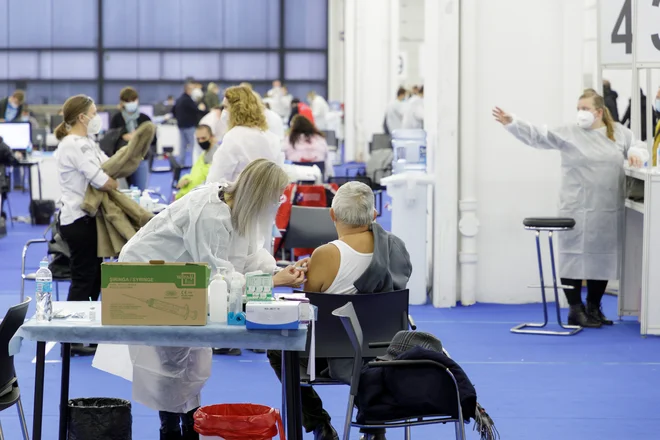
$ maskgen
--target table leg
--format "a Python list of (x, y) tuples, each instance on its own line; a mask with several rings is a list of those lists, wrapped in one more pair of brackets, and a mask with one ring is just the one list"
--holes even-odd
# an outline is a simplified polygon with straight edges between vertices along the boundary
[(59, 436), (59, 440), (67, 440), (68, 422), (68, 407), (69, 393), (70, 371), (71, 343), (62, 343), (62, 368), (61, 383), (60, 406)]
[(42, 184), (40, 168), (40, 164), (38, 162), (36, 166), (37, 168), (38, 183), (39, 191), (39, 199), (42, 199)]
[(34, 397), (33, 420), (33, 425), (32, 440), (41, 440), (42, 436), (43, 403), (44, 393), (45, 361), (45, 354), (46, 342), (37, 341), (36, 362), (35, 385)]
[(302, 411), (300, 385), (300, 376), (299, 353), (295, 351), (283, 351), (283, 384), (286, 401), (286, 415), (287, 439), (292, 440), (303, 440), (302, 419)]

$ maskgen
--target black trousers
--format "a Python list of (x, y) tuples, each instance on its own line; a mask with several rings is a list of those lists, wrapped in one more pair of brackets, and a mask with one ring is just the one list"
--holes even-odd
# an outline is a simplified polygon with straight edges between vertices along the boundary
[(160, 428), (160, 433), (165, 436), (171, 434), (183, 433), (184, 439), (187, 440), (199, 439), (199, 434), (195, 433), (194, 428), (194, 420), (193, 416), (197, 409), (194, 409), (187, 413), (181, 414), (159, 411), (159, 416), (161, 425)]
[[(607, 280), (586, 280), (587, 284), (587, 303), (600, 306), (603, 295), (604, 296), (608, 282)], [(569, 305), (577, 305), (582, 304), (581, 292), (583, 280), (578, 280), (565, 278), (561, 278), (561, 284), (569, 286), (573, 288), (564, 290)]]
[(71, 284), (67, 301), (88, 301), (90, 297), (95, 301), (99, 299), (101, 284), (101, 267), (102, 259), (98, 257), (96, 218), (85, 216), (68, 225), (61, 226), (60, 231), (70, 250)]

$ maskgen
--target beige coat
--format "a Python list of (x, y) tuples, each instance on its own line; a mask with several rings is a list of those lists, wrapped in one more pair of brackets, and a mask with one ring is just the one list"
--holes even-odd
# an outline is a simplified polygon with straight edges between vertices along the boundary
[[(89, 186), (86, 192), (84, 201), (81, 207), (88, 215), (96, 217), (98, 240), (98, 257), (113, 257), (119, 255), (124, 244), (143, 226), (152, 218), (153, 214), (143, 209), (132, 200), (117, 190), (106, 192), (101, 191)], [(138, 127), (128, 144), (122, 148), (103, 164), (102, 168), (106, 174), (115, 179), (124, 178), (133, 174), (146, 155), (157, 129), (153, 123), (145, 122)]]

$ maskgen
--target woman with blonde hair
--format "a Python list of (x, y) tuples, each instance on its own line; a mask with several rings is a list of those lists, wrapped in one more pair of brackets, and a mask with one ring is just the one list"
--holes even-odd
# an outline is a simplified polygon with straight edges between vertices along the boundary
[[(535, 148), (557, 150), (561, 153), (562, 179), (560, 197), (559, 216), (575, 219), (575, 229), (559, 233), (559, 269), (562, 285), (571, 286), (564, 291), (570, 306), (568, 324), (586, 327), (599, 327), (613, 323), (602, 314), (601, 303), (608, 281), (619, 278), (620, 244), (624, 205), (624, 158), (633, 166), (639, 167), (650, 157), (643, 143), (637, 141), (630, 130), (613, 121), (602, 96), (588, 88), (578, 100), (576, 123), (552, 129), (546, 126), (538, 127), (517, 118), (496, 107), (492, 114), (511, 134), (524, 143)], [(587, 281), (587, 308), (582, 301), (581, 292), (583, 280)]]
[(221, 145), (215, 153), (207, 179), (207, 183), (226, 181), (234, 181), (243, 169), (252, 161), (261, 158), (267, 159), (279, 164), (283, 164), (283, 155), (280, 150), (280, 139), (269, 131), (262, 103), (255, 96), (250, 88), (243, 86), (229, 87), (225, 93), (223, 104), (228, 116), (228, 130), (223, 139)]
[[(273, 256), (258, 245), (257, 226), (260, 217), (270, 214), (279, 204), (280, 197), (288, 181), (288, 175), (276, 164), (263, 158), (250, 163), (234, 182), (213, 183), (195, 189), (157, 215), (125, 245), (119, 257), (119, 262), (147, 262), (153, 260), (173, 262), (200, 262), (209, 264), (212, 274), (223, 274), (228, 284), (237, 279), (244, 283), (244, 274), (256, 270), (273, 274), (274, 286), (300, 286), (304, 279), (304, 269), (292, 265), (278, 272)], [(123, 365), (132, 369), (133, 399), (160, 413), (160, 440), (188, 440), (199, 439), (193, 428), (193, 413), (201, 405), (200, 393), (211, 372), (212, 352), (210, 348), (188, 348), (129, 346)], [(95, 364), (100, 368), (113, 374), (117, 371), (117, 355), (111, 366)], [(98, 350), (112, 349), (101, 344)]]

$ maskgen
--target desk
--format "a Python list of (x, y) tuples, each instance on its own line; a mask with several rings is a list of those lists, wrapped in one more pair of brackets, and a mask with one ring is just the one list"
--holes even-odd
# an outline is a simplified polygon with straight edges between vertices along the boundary
[(42, 197), (42, 184), (40, 167), (41, 159), (36, 159), (31, 158), (29, 159), (20, 160), (17, 167), (27, 169), (28, 175), (28, 181), (30, 198), (30, 202), (34, 199), (33, 194), (33, 185), (32, 167), (37, 166), (37, 187), (39, 191), (39, 199), (43, 198)]
[[(45, 368), (45, 347), (47, 341), (62, 343), (63, 352), (61, 384), (59, 440), (67, 440), (70, 360), (70, 343), (83, 343), (136, 344), (154, 346), (199, 347), (229, 347), (249, 349), (283, 350), (283, 370), (282, 391), (285, 404), (283, 409), (288, 440), (302, 440), (302, 418), (300, 388), (299, 352), (305, 350), (307, 338), (307, 327), (302, 325), (298, 331), (290, 331), (286, 335), (278, 331), (248, 331), (245, 327), (213, 324), (195, 327), (102, 326), (99, 320), (93, 322), (78, 320), (54, 320), (49, 323), (37, 323), (34, 316), (18, 330), (9, 345), (9, 353), (13, 355), (20, 351), (21, 341), (25, 339), (37, 342), (33, 429), (32, 440), (42, 440), (42, 426)], [(53, 310), (89, 311), (89, 302), (54, 302)], [(102, 315), (97, 303), (97, 317)]]
[(628, 199), (625, 202), (623, 249), (621, 271), (620, 289), (618, 297), (618, 316), (638, 316), (640, 323), (640, 331), (642, 335), (660, 335), (660, 173), (651, 169), (626, 169), (627, 180), (632, 181), (643, 187), (644, 201), (635, 201)]

